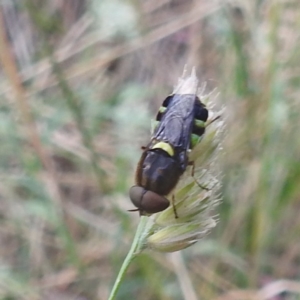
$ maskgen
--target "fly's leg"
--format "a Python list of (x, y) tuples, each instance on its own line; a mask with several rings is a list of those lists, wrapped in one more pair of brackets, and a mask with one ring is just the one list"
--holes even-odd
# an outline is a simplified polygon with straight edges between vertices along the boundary
[(191, 162), (187, 162), (189, 163), (187, 164), (191, 166), (191, 175), (196, 184), (202, 189), (209, 191), (210, 189), (200, 184), (196, 179), (194, 175), (195, 166), (194, 161), (190, 161)]
[(211, 124), (220, 118), (221, 116), (220, 115), (216, 117), (212, 120), (206, 123), (205, 127), (209, 126)]
[(175, 204), (175, 197), (173, 194), (172, 197), (171, 202), (174, 214), (176, 219), (178, 219), (178, 216)]

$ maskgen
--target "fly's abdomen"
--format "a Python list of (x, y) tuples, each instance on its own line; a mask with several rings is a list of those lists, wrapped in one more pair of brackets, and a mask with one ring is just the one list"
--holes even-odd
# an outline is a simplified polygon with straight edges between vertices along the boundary
[(199, 99), (197, 96), (197, 100), (195, 104), (194, 115), (194, 121), (191, 134), (190, 146), (191, 150), (193, 148), (200, 142), (202, 137), (205, 132), (206, 120), (207, 122), (208, 116), (208, 111), (205, 106)]

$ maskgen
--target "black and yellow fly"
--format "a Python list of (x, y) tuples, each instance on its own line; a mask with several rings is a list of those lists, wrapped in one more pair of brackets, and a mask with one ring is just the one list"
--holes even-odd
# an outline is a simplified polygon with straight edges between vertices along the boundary
[(189, 164), (188, 153), (201, 139), (205, 131), (206, 122), (208, 118), (208, 110), (196, 94), (192, 93), (183, 94), (179, 93), (174, 93), (165, 99), (156, 117), (156, 125), (149, 144), (142, 148), (143, 152), (137, 166), (135, 178), (136, 185), (131, 187), (129, 193), (132, 203), (138, 208), (133, 211), (139, 211), (141, 215), (157, 213), (166, 209), (170, 204), (169, 200), (165, 197), (172, 191)]

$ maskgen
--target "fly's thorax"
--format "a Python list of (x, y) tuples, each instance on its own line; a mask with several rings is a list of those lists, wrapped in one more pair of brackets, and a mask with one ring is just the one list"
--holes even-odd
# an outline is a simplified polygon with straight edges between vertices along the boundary
[(136, 184), (143, 187), (148, 190), (152, 191), (161, 195), (165, 195), (169, 194), (176, 185), (179, 179), (183, 172), (180, 166), (180, 163), (176, 157), (175, 149), (169, 144), (164, 142), (153, 142), (151, 148), (147, 147), (142, 156), (140, 160), (137, 168), (136, 177)]
[(188, 163), (188, 151), (184, 150), (180, 148), (178, 150), (177, 148), (176, 154), (177, 160), (180, 165), (181, 171), (183, 173), (184, 173), (187, 167)]
[(151, 150), (160, 149), (167, 153), (170, 157), (174, 157), (174, 150), (173, 146), (168, 143), (162, 141), (158, 141), (158, 142), (154, 144)]

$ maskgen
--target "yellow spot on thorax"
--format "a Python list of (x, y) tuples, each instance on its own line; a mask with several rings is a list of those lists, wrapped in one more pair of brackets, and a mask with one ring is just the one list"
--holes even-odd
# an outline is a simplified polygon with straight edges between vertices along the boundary
[(161, 149), (168, 153), (172, 158), (174, 155), (174, 151), (173, 147), (169, 144), (165, 142), (159, 142), (153, 146), (152, 149)]

